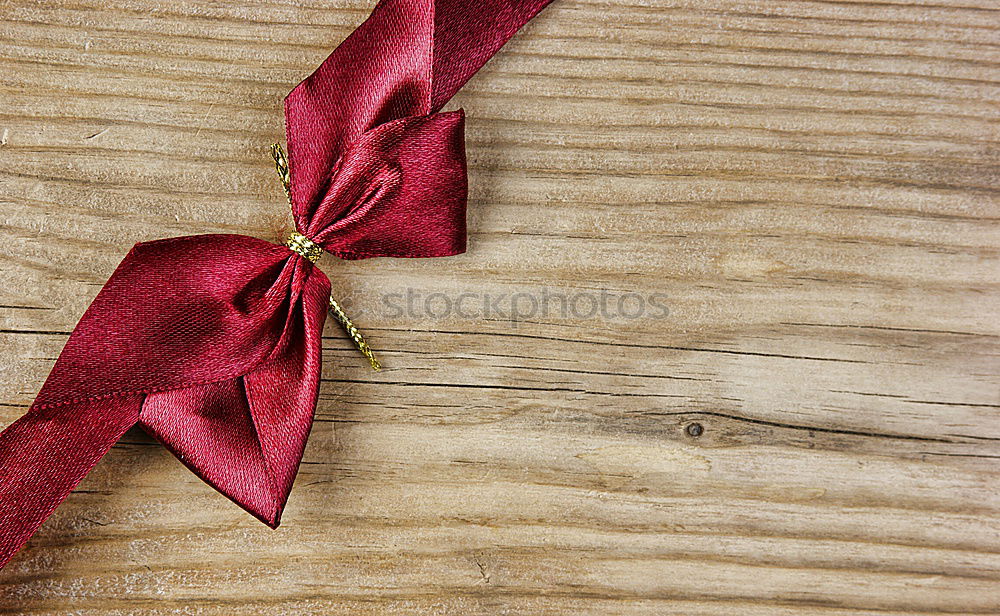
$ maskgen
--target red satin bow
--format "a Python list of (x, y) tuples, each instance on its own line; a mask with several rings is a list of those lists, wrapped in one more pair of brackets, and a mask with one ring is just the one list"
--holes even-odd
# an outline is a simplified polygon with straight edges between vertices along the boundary
[[(316, 405), (321, 363), (320, 340), (330, 289), (328, 278), (315, 266), (286, 247), (239, 235), (203, 235), (140, 243), (132, 249), (82, 317), (29, 412), (0, 434), (0, 567), (8, 560), (116, 441), (137, 422), (200, 477), (269, 526), (277, 526), (300, 461)], [(473, 74), (524, 24), (550, 0), (381, 0), (368, 19), (309, 77), (291, 92), (285, 102), (293, 211), (297, 230), (340, 258), (447, 256), (465, 251), (466, 182), (462, 111), (436, 113)]]

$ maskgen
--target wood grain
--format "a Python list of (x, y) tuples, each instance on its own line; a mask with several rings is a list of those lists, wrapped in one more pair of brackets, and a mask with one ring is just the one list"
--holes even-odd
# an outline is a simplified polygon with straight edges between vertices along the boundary
[[(557, 0), (472, 80), (451, 105), (468, 111), (471, 242), (467, 255), (441, 260), (320, 261), (388, 369), (372, 374), (333, 323), (328, 324), (319, 415), (281, 529), (270, 531), (203, 484), (142, 432), (127, 434), (0, 576), (0, 613), (30, 615), (589, 614), (1000, 614), (1000, 198), (1000, 9), (994, 1), (659, 0), (620, 2)], [(368, 14), (372, 0), (170, 1), (2, 0), (0, 21), (0, 426), (25, 412), (82, 312), (132, 244), (162, 236), (236, 231), (273, 240), (286, 210), (265, 149), (282, 136), (281, 98)], [(634, 317), (586, 313), (602, 292), (613, 303), (629, 292), (667, 307)], [(504, 311), (514, 295), (551, 299), (549, 314)], [(470, 293), (461, 313), (443, 308)], [(578, 308), (561, 313), (560, 294)]]

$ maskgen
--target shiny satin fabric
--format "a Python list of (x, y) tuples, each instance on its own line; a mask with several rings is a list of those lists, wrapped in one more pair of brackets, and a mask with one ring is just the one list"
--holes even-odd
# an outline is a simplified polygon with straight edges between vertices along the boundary
[[(307, 260), (283, 246), (240, 235), (200, 235), (137, 244), (124, 259), (79, 322), (28, 413), (0, 433), (0, 566), (4, 565), (115, 442), (133, 425), (140, 424), (201, 478), (269, 526), (277, 527), (298, 468), (317, 401), (321, 363), (321, 337), (330, 289), (329, 279)], [(448, 256), (465, 251), (466, 178), (463, 111), (438, 113), (442, 105), (526, 22), (550, 0), (491, 0), (469, 3), (452, 0), (382, 0), (368, 19), (309, 77), (291, 92), (285, 102), (293, 210), (297, 230), (340, 258)]]

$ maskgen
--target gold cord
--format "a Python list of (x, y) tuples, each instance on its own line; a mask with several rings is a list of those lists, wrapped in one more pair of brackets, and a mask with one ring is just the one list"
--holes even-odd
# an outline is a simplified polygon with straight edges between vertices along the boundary
[(291, 232), (285, 243), (286, 247), (315, 264), (321, 258), (323, 251), (320, 246), (305, 236), (297, 232)]
[(336, 300), (331, 296), (329, 300), (330, 311), (351, 337), (357, 347), (368, 360), (373, 370), (377, 371), (381, 371), (381, 364), (375, 357), (373, 352), (358, 329), (351, 321)]
[[(360, 332), (343, 310), (337, 301), (330, 295), (329, 300), (329, 307), (330, 311), (348, 334), (358, 349), (368, 360), (373, 370), (380, 371), (382, 366)], [(313, 263), (317, 262), (322, 255), (323, 251), (319, 245), (301, 233), (296, 231), (291, 233), (285, 243), (286, 247)], [(288, 162), (284, 152), (279, 144), (271, 144), (270, 151), (275, 163), (275, 167), (290, 207), (292, 207), (290, 184), (290, 175)]]
[(284, 152), (280, 144), (275, 143), (270, 146), (270, 151), (275, 163), (275, 167), (284, 192), (290, 208), (292, 207), (290, 181), (290, 174), (288, 162)]

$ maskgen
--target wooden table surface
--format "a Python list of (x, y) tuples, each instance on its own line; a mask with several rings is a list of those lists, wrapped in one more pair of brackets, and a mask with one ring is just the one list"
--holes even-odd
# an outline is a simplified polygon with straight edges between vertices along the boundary
[[(1000, 8), (994, 0), (556, 1), (470, 82), (450, 106), (467, 110), (470, 175), (470, 251), (444, 260), (320, 261), (387, 368), (373, 374), (332, 321), (325, 330), (323, 379), (315, 426), (281, 528), (272, 532), (197, 479), (147, 435), (133, 430), (104, 459), (0, 576), (2, 614), (387, 615), (1000, 614)], [(275, 240), (287, 213), (266, 149), (282, 137), (281, 98), (366, 17), (373, 0), (119, 0), (1, 0), (0, 28), (0, 427), (24, 414), (80, 315), (134, 242), (204, 232), (237, 232)]]

